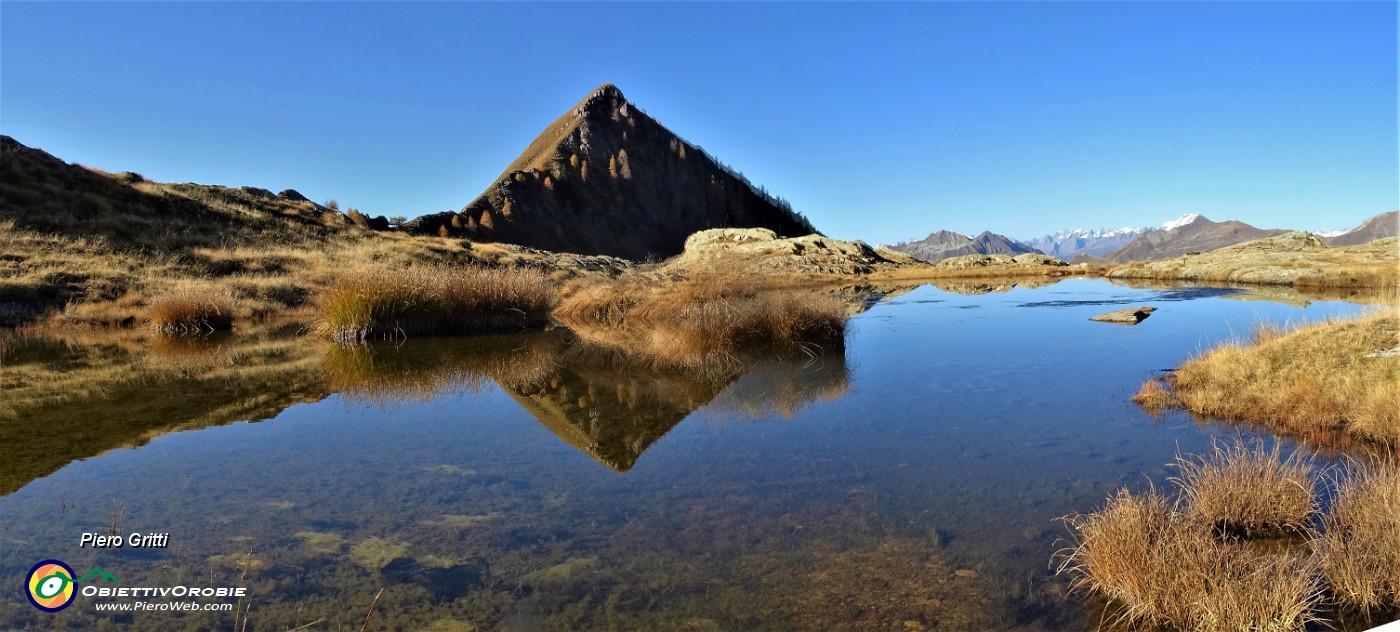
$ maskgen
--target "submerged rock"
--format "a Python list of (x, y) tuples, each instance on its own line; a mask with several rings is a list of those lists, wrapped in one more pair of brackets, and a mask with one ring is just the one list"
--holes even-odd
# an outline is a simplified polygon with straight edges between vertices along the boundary
[(1091, 317), (1090, 320), (1101, 322), (1106, 322), (1135, 325), (1145, 319), (1157, 308), (1144, 306), (1125, 309), (1106, 313)]

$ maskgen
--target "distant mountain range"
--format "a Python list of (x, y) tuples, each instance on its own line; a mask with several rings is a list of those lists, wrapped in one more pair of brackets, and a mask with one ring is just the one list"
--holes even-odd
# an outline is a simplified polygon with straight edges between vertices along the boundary
[(1005, 236), (985, 231), (974, 238), (941, 229), (921, 240), (906, 242), (890, 246), (891, 249), (931, 263), (952, 257), (976, 254), (1000, 254), (1015, 255), (1029, 253), (1044, 254), (1025, 244)]
[(1067, 261), (1077, 256), (1102, 257), (1126, 245), (1147, 229), (1143, 228), (1124, 227), (1117, 229), (1080, 229), (1064, 230), (1023, 242), (1044, 253)]
[(1232, 220), (1221, 222), (1215, 222), (1201, 215), (1191, 214), (1165, 224), (1162, 228), (1146, 230), (1122, 247), (1104, 256), (1107, 260), (1117, 263), (1132, 261), (1149, 261), (1179, 257), (1191, 252), (1203, 252), (1284, 233), (1289, 231), (1274, 229), (1260, 229), (1245, 223)]
[[(1288, 232), (1280, 229), (1262, 229), (1235, 220), (1216, 222), (1198, 214), (1187, 214), (1156, 227), (1126, 227), (1114, 229), (1069, 229), (1023, 241), (986, 231), (974, 238), (944, 230), (932, 233), (924, 239), (896, 244), (890, 248), (930, 262), (970, 254), (1018, 254), (1033, 252), (1046, 254), (1066, 260), (1124, 263), (1130, 261), (1151, 261), (1172, 258), (1195, 252), (1204, 252)], [(1318, 234), (1328, 243), (1334, 245), (1354, 245), (1400, 234), (1400, 211), (1392, 211), (1369, 218), (1352, 230)]]

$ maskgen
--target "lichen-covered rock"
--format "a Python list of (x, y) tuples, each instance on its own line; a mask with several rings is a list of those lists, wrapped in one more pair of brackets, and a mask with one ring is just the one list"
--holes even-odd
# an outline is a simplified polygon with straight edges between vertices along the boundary
[(907, 265), (928, 265), (910, 260), (898, 262), (885, 258), (864, 242), (839, 240), (815, 234), (790, 238), (780, 238), (771, 230), (759, 228), (739, 229), (728, 228), (700, 231), (686, 239), (684, 253), (668, 262), (667, 267), (673, 270), (710, 270), (720, 266), (736, 267), (755, 272), (813, 274), (867, 274), (877, 270), (901, 267)]
[(1070, 264), (1058, 258), (1048, 255), (1032, 253), (1017, 255), (1011, 259), (1018, 265), (1064, 267)]

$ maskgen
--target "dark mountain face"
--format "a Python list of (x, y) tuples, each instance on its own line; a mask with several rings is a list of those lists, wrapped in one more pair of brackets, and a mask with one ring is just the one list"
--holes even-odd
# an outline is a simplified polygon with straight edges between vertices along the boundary
[(1400, 210), (1380, 214), (1371, 217), (1355, 228), (1345, 233), (1326, 240), (1330, 245), (1358, 245), (1368, 243), (1377, 239), (1400, 235)]
[(1151, 261), (1179, 257), (1191, 252), (1206, 252), (1245, 242), (1281, 234), (1288, 231), (1273, 229), (1260, 229), (1239, 221), (1214, 222), (1202, 216), (1196, 216), (1191, 222), (1169, 229), (1154, 229), (1143, 233), (1121, 248), (1105, 256), (1110, 262), (1125, 263), (1129, 261)]
[(1039, 251), (1007, 237), (985, 231), (974, 238), (947, 231), (938, 231), (921, 240), (890, 246), (892, 249), (931, 263), (952, 257), (977, 254), (1002, 254), (1013, 255), (1029, 253), (1044, 254)]
[(817, 232), (806, 219), (793, 212), (785, 202), (750, 184), (742, 175), (724, 166), (696, 146), (686, 142), (628, 102), (616, 87), (605, 84), (555, 121), (513, 162), (493, 185), (458, 213), (446, 212), (420, 218), (405, 225), (414, 232), (505, 242), (563, 252), (610, 255), (638, 259), (680, 254), (686, 237), (699, 230), (722, 227), (767, 227), (782, 236), (799, 236)]

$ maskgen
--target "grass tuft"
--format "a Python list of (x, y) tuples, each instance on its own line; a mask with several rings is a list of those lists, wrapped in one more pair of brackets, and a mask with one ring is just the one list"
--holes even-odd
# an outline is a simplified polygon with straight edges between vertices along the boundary
[(1306, 532), (1315, 513), (1313, 463), (1298, 450), (1281, 460), (1279, 444), (1267, 451), (1259, 444), (1250, 447), (1240, 443), (1226, 449), (1217, 444), (1209, 455), (1190, 458), (1177, 457), (1177, 465), (1181, 473), (1177, 481), (1193, 512), (1205, 523), (1223, 532), (1250, 537)]
[(1352, 465), (1338, 484), (1332, 506), (1323, 521), (1323, 532), (1314, 541), (1323, 573), (1331, 587), (1335, 599), (1342, 604), (1367, 610), (1400, 607), (1400, 468), (1393, 462), (1367, 467)]
[(159, 297), (152, 300), (149, 309), (151, 326), (157, 331), (168, 334), (218, 331), (231, 329), (233, 320), (232, 312), (233, 308), (229, 301), (217, 295), (210, 296), (187, 291)]
[(347, 343), (404, 336), (512, 330), (546, 323), (554, 292), (553, 287), (543, 273), (529, 269), (491, 269), (474, 267), (419, 266), (395, 270), (375, 269), (345, 275), (326, 290), (320, 297), (321, 330), (334, 340)]
[(1138, 404), (1150, 412), (1157, 412), (1163, 410), (1172, 404), (1172, 398), (1170, 390), (1165, 387), (1162, 378), (1153, 378), (1144, 383), (1137, 393), (1132, 397), (1132, 401)]
[(1310, 558), (1282, 553), (1259, 553), (1243, 542), (1218, 538), (1210, 527), (1177, 508), (1177, 503), (1153, 490), (1137, 496), (1121, 489), (1100, 511), (1067, 519), (1078, 540), (1078, 545), (1064, 556), (1059, 570), (1075, 576), (1074, 589), (1097, 593), (1112, 601), (1120, 622), (1133, 626), (1158, 627), (1200, 631), (1237, 630), (1300, 630), (1317, 619), (1316, 613), (1324, 594)]

